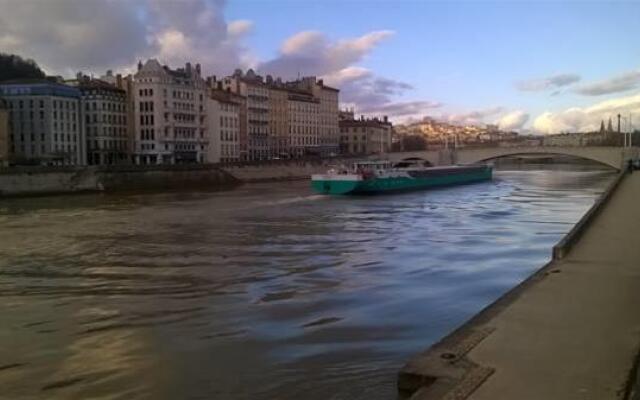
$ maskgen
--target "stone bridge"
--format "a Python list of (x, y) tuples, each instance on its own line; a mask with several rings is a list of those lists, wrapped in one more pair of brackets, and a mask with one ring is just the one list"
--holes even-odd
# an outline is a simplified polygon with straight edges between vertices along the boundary
[(507, 156), (532, 155), (559, 155), (570, 156), (590, 160), (619, 170), (628, 159), (637, 159), (640, 148), (636, 147), (631, 148), (596, 146), (579, 147), (541, 146), (519, 146), (517, 147), (496, 147), (474, 148), (462, 148), (454, 150), (439, 150), (390, 153), (386, 155), (388, 159), (395, 162), (410, 159), (420, 159), (428, 161), (433, 165), (468, 164), (483, 162)]

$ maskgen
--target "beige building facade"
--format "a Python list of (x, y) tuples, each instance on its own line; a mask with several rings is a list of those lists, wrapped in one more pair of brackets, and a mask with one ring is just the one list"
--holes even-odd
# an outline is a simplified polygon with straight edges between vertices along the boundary
[(319, 80), (313, 87), (314, 95), (320, 100), (319, 107), (319, 143), (322, 155), (338, 154), (339, 150), (340, 139), (339, 124), (339, 90), (325, 85), (323, 81)]
[(347, 119), (340, 121), (340, 149), (342, 154), (383, 154), (390, 151), (392, 143), (392, 125), (385, 116), (383, 119), (374, 118), (372, 119), (366, 119), (363, 117), (356, 119), (351, 120)]
[(241, 155), (246, 141), (246, 160), (260, 160), (278, 158), (301, 157), (307, 155), (327, 155), (339, 152), (338, 98), (339, 90), (324, 85), (323, 81), (310, 77), (284, 83), (280, 78), (274, 80), (271, 76), (263, 77), (248, 69), (246, 74), (237, 69), (233, 75), (222, 79), (222, 88), (246, 96), (246, 138), (242, 124), (240, 130), (240, 138)]
[(289, 93), (285, 88), (276, 86), (269, 86), (269, 100), (270, 104), (269, 121), (270, 154), (271, 158), (277, 157), (278, 158), (290, 156), (291, 150), (291, 143), (289, 131)]
[(310, 93), (299, 91), (290, 91), (288, 95), (289, 138), (290, 152), (293, 157), (300, 157), (310, 155), (319, 155), (319, 128), (318, 124), (319, 120), (319, 111), (320, 101)]
[(339, 90), (325, 85), (323, 80), (310, 76), (288, 84), (294, 86), (298, 89), (306, 91), (312, 94), (318, 101), (318, 112), (317, 123), (318, 143), (317, 148), (318, 154), (323, 155), (337, 154), (339, 151), (340, 140), (339, 123)]
[(134, 162), (133, 157), (135, 146), (135, 119), (134, 86), (133, 75), (123, 76), (120, 74), (114, 75), (111, 70), (109, 71), (99, 79), (106, 82), (125, 92), (126, 99), (126, 111), (127, 109), (126, 118), (127, 124), (126, 128), (127, 134), (127, 151), (130, 162)]
[(207, 99), (206, 95), (207, 89), (198, 64), (194, 67), (188, 62), (185, 67), (174, 70), (162, 65), (155, 59), (150, 59), (145, 64), (139, 63), (137, 73), (133, 76), (134, 130), (133, 160), (139, 164), (166, 164), (199, 163), (207, 162), (209, 136), (207, 126), (208, 119), (206, 113)]
[(249, 69), (245, 75), (241, 70), (236, 70), (233, 75), (222, 80), (222, 88), (242, 96), (246, 97), (246, 130), (241, 128), (241, 151), (245, 160), (255, 161), (256, 160), (265, 160), (270, 158), (269, 118), (270, 108), (270, 103), (269, 98), (270, 92), (262, 77), (256, 74), (253, 70)]
[(129, 143), (129, 102), (125, 91), (108, 82), (88, 77), (79, 73), (76, 79), (67, 83), (78, 88), (81, 94), (82, 112), (86, 141), (87, 165), (103, 165), (126, 164), (131, 162), (131, 155)]
[(241, 160), (240, 147), (240, 136), (241, 102), (234, 99), (231, 93), (216, 90), (212, 90), (209, 95), (207, 106), (208, 124), (210, 136), (209, 139), (209, 147), (207, 161), (213, 163), (237, 162)]

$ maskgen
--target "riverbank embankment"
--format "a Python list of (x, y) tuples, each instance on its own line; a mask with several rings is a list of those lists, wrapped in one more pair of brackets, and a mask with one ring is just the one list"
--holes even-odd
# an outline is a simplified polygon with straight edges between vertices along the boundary
[(310, 159), (312, 160), (285, 160), (265, 162), (253, 162), (222, 164), (168, 165), (127, 165), (103, 167), (16, 167), (0, 169), (0, 196), (22, 196), (90, 192), (107, 192), (139, 190), (162, 191), (166, 190), (211, 189), (223, 188), (244, 183), (308, 179), (311, 175), (325, 170), (330, 163), (340, 162), (337, 160)]
[(640, 245), (640, 208), (636, 205), (640, 194), (640, 172), (625, 175), (612, 185), (575, 229), (559, 244), (571, 242), (571, 247), (556, 254), (554, 259), (531, 277), (502, 297), (448, 336), (411, 360), (399, 373), (398, 388), (402, 395), (413, 400), (444, 399), (563, 399), (631, 399), (636, 377), (640, 344), (640, 313), (636, 310), (640, 300)]

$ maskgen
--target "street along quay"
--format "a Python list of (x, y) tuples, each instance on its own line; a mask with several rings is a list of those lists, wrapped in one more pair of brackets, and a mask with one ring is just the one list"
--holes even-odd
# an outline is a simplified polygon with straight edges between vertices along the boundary
[(516, 399), (520, 400), (561, 399), (635, 399), (640, 338), (640, 212), (637, 202), (640, 197), (640, 172), (623, 171), (594, 206), (554, 250), (554, 259), (536, 273), (433, 346), (410, 360), (399, 373), (398, 386), (401, 397), (416, 400), (441, 399)]

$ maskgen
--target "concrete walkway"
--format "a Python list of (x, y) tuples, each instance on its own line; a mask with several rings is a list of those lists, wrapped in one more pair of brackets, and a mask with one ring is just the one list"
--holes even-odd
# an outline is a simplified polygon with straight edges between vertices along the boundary
[[(450, 356), (453, 360), (444, 368), (452, 368), (459, 362), (464, 373), (442, 373), (433, 370), (434, 363), (424, 362), (430, 356), (433, 362), (433, 349), (422, 355), (423, 360), (409, 364), (405, 369), (414, 373), (420, 368), (432, 369), (428, 374), (421, 375), (423, 388), (413, 395), (412, 399), (467, 399), (480, 400), (511, 399), (523, 400), (622, 399), (628, 396), (630, 384), (635, 378), (634, 367), (640, 348), (640, 170), (623, 180), (608, 202), (567, 256), (548, 265), (540, 277), (519, 292), (494, 314), (463, 327), (460, 336), (469, 336), (468, 332), (483, 332), (463, 353)], [(455, 348), (456, 344), (446, 343), (435, 349), (440, 359), (444, 358), (443, 348)], [(429, 385), (431, 376), (435, 382), (457, 381), (449, 385)]]

